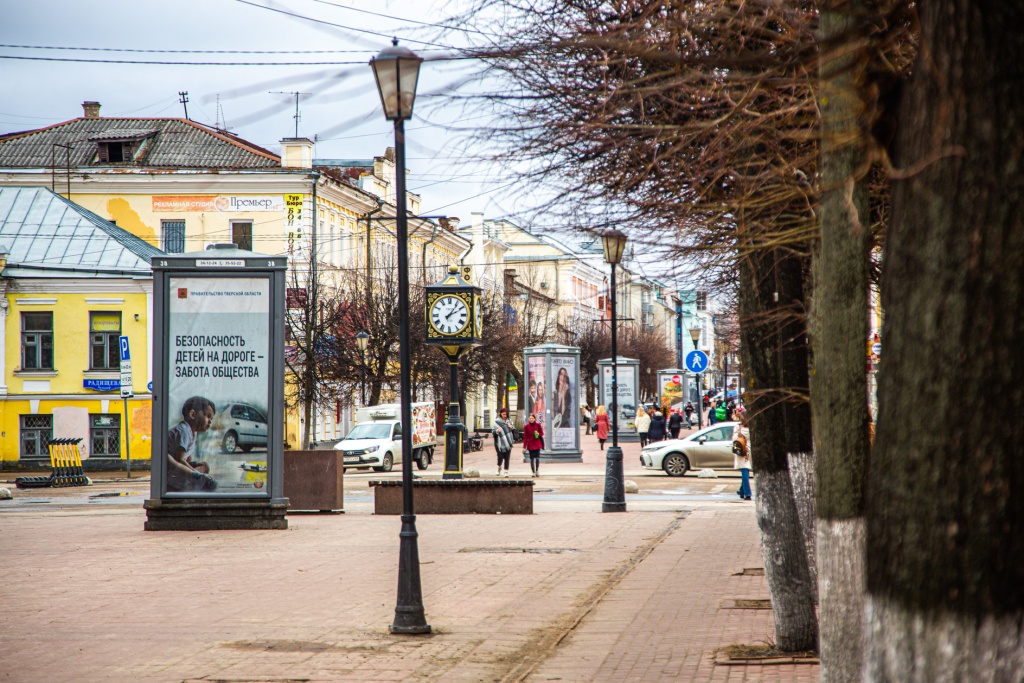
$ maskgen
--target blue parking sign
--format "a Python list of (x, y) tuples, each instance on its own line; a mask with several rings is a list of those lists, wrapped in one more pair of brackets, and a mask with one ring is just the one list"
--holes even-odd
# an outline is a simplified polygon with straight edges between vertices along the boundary
[(120, 360), (123, 361), (129, 361), (130, 357), (129, 338), (126, 336), (119, 336)]
[(706, 372), (708, 368), (708, 357), (705, 352), (698, 350), (693, 350), (688, 353), (685, 358), (685, 367), (691, 372), (697, 374)]

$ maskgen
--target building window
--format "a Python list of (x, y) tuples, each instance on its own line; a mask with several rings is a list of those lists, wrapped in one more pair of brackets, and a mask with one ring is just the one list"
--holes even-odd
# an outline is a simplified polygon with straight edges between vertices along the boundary
[(119, 338), (121, 331), (121, 312), (90, 312), (90, 370), (115, 370), (120, 368)]
[(41, 459), (48, 457), (47, 447), (53, 437), (52, 428), (52, 415), (30, 415), (20, 415), (20, 457), (24, 459), (29, 458)]
[(53, 370), (53, 313), (22, 313), (22, 343), (21, 370)]
[(231, 221), (232, 235), (232, 242), (240, 250), (252, 251), (253, 247), (253, 225), (252, 221)]
[(120, 424), (121, 416), (114, 414), (90, 414), (90, 434), (91, 442), (90, 457), (120, 457)]
[(169, 253), (184, 253), (185, 249), (185, 220), (162, 220), (161, 223), (163, 243), (163, 250)]
[(123, 163), (133, 161), (135, 149), (135, 143), (130, 141), (112, 141), (98, 143), (98, 161), (108, 163)]
[(699, 311), (707, 311), (707, 292), (702, 290), (696, 292), (696, 309)]

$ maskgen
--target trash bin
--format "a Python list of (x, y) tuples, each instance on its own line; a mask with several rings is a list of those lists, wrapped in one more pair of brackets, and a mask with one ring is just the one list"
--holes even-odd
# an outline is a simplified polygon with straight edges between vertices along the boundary
[(343, 454), (333, 450), (293, 450), (284, 452), (284, 495), (289, 501), (288, 506), (289, 512), (298, 511), (343, 512), (343, 475), (344, 471)]

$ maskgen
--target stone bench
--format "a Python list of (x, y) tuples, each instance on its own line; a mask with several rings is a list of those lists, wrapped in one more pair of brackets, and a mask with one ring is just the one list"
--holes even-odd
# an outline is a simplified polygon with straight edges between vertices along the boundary
[[(503, 479), (421, 479), (413, 480), (414, 512), (418, 514), (533, 514), (533, 480)], [(403, 506), (402, 480), (375, 480), (367, 483), (374, 489), (375, 515), (401, 515)]]

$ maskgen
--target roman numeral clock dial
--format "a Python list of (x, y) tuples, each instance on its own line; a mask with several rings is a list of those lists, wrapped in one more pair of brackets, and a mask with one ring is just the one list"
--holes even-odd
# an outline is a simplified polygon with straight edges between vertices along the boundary
[(448, 295), (440, 298), (431, 306), (430, 320), (433, 327), (443, 335), (455, 335), (464, 329), (469, 319), (469, 311), (464, 301), (460, 298)]

